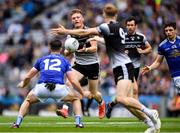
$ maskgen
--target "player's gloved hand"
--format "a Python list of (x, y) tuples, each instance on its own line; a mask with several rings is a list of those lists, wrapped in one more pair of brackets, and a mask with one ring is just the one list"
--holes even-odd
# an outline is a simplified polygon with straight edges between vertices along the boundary
[(45, 86), (48, 90), (53, 91), (55, 89), (56, 85), (55, 83), (46, 83)]

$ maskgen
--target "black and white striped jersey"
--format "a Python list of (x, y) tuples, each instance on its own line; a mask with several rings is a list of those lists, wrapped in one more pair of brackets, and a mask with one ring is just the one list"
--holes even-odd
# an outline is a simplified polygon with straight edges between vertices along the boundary
[[(99, 61), (97, 52), (92, 52), (94, 53), (90, 52), (75, 52), (74, 57), (75, 57), (75, 61), (77, 64), (84, 65), (88, 65), (98, 63)], [(79, 43), (79, 48), (77, 49), (80, 49), (84, 47), (85, 46), (87, 48), (91, 46), (90, 43), (86, 43), (87, 39), (91, 38), (93, 36), (88, 36), (84, 37), (80, 36), (71, 36), (77, 39)], [(84, 29), (88, 28), (89, 27), (84, 27)]]
[(128, 55), (132, 61), (135, 68), (140, 67), (140, 60), (141, 54), (138, 53), (137, 48), (141, 48), (144, 49), (146, 44), (148, 43), (147, 39), (146, 38), (142, 33), (136, 32), (135, 34), (131, 35), (130, 35), (126, 33), (125, 34), (125, 53), (128, 54)]

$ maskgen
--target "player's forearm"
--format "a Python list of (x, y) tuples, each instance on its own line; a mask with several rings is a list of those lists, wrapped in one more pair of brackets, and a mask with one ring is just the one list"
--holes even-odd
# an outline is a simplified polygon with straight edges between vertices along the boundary
[(80, 85), (79, 82), (71, 81), (71, 83), (76, 90), (83, 96), (84, 96), (83, 90)]
[(144, 50), (143, 49), (143, 54), (148, 54), (152, 52), (152, 48), (150, 48), (152, 47), (148, 48)]
[(26, 75), (24, 79), (18, 84), (18, 87), (22, 88), (28, 85), (30, 81), (38, 72), (38, 70), (37, 69), (33, 67)]
[(151, 70), (156, 68), (159, 67), (163, 60), (164, 56), (158, 54), (154, 62), (149, 66)]
[(155, 69), (160, 66), (161, 63), (160, 62), (156, 62), (156, 61), (148, 67), (150, 67), (150, 71), (151, 70)]
[(70, 33), (70, 35), (81, 36), (88, 36), (89, 34), (89, 32), (87, 30), (81, 29), (69, 30), (71, 29), (66, 29), (64, 32), (65, 35), (69, 35)]

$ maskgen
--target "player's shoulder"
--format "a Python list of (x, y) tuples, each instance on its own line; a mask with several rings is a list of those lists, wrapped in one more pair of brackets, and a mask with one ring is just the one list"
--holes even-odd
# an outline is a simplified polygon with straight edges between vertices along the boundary
[(176, 39), (180, 40), (180, 36), (178, 34)]
[(145, 38), (145, 35), (142, 33), (137, 31), (136, 34), (138, 36)]
[(167, 43), (168, 41), (169, 40), (165, 39), (159, 44), (159, 47), (161, 47)]
[(122, 26), (119, 22), (115, 21), (110, 22), (108, 25), (110, 26), (108, 27), (117, 28), (121, 28)]

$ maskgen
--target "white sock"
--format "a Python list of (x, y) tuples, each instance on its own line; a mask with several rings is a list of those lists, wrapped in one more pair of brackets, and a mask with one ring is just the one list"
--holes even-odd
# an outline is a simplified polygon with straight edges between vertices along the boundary
[(154, 127), (154, 125), (151, 119), (147, 117), (146, 118), (144, 121), (145, 124), (149, 127)]
[(65, 109), (69, 110), (68, 109), (68, 107), (65, 103), (62, 108)]
[(152, 110), (144, 106), (143, 105), (141, 111), (144, 112), (150, 119), (152, 116)]

